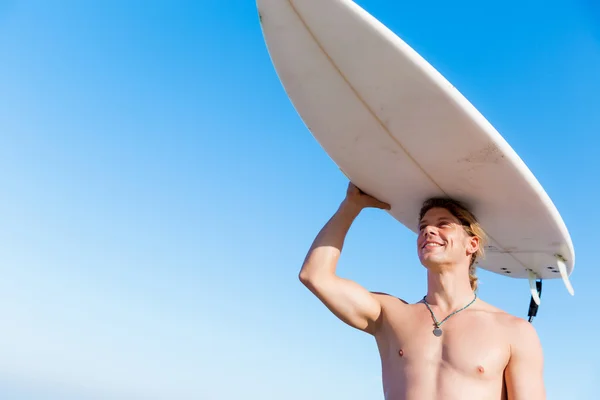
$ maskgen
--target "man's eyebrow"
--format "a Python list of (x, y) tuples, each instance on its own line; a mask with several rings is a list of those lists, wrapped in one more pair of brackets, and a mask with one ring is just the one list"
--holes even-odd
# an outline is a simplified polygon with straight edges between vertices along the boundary
[[(445, 216), (437, 219), (437, 222), (456, 222), (451, 219), (451, 218)], [(422, 219), (417, 226), (422, 227), (424, 223), (425, 224), (429, 222), (428, 221), (427, 219)]]

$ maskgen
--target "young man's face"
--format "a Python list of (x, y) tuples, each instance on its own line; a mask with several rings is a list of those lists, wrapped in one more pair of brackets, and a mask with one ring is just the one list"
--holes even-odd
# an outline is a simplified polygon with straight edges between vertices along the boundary
[(459, 220), (444, 208), (431, 208), (423, 217), (419, 225), (419, 233), (417, 241), (417, 249), (419, 258), (422, 264), (428, 268), (437, 269), (445, 265), (450, 266), (458, 264), (469, 264), (470, 257), (477, 249), (478, 239), (469, 236), (462, 226)]

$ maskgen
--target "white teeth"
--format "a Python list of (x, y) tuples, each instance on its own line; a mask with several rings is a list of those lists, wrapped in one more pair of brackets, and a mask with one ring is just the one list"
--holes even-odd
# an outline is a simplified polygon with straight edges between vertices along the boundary
[(436, 243), (429, 243), (424, 247), (439, 247), (443, 245)]

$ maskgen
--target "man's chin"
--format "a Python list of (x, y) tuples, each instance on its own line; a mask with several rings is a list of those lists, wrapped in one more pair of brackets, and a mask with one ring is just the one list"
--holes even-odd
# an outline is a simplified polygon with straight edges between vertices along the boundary
[(427, 269), (433, 272), (441, 271), (443, 268), (444, 263), (443, 260), (439, 260), (433, 257), (427, 257), (422, 259), (421, 260), (421, 264)]

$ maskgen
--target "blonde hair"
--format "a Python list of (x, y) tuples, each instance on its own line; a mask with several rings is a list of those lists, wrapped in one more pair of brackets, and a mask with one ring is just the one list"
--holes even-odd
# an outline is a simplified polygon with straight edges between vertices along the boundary
[(469, 267), (469, 278), (472, 290), (477, 290), (478, 283), (478, 279), (476, 275), (476, 261), (484, 257), (484, 246), (487, 239), (486, 234), (475, 216), (459, 201), (446, 198), (432, 198), (425, 201), (420, 209), (419, 220), (421, 220), (428, 210), (435, 208), (443, 208), (449, 211), (455, 217), (459, 220), (465, 231), (470, 237), (478, 237), (480, 241), (479, 247), (476, 253), (472, 254)]

